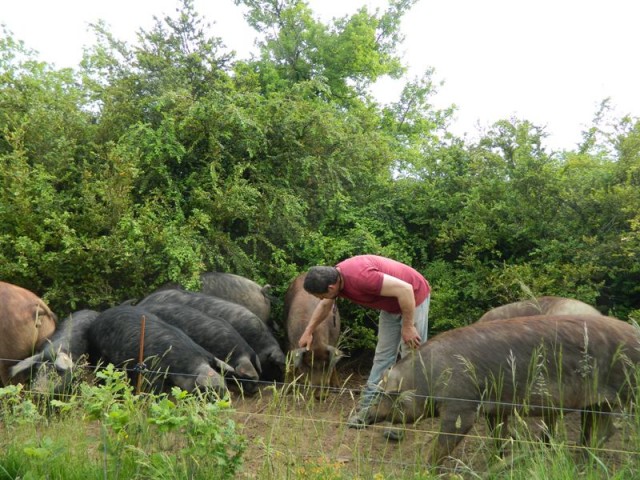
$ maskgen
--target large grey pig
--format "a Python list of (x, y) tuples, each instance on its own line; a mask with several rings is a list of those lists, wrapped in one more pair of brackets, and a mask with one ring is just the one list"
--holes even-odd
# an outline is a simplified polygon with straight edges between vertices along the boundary
[(298, 342), (307, 326), (319, 299), (304, 290), (303, 285), (306, 273), (302, 273), (295, 278), (290, 285), (285, 295), (284, 304), (285, 323), (288, 341), (288, 346), (291, 353), (296, 374), (301, 373), (308, 384), (318, 387), (314, 389), (315, 397), (319, 399), (324, 391), (322, 387), (338, 387), (339, 383), (336, 371), (336, 364), (343, 355), (337, 347), (338, 338), (340, 333), (340, 317), (337, 308), (324, 319), (314, 332), (313, 339), (309, 349), (298, 347)]
[(494, 308), (488, 311), (478, 320), (479, 322), (523, 316), (540, 315), (556, 315), (577, 314), (600, 315), (600, 312), (595, 308), (581, 301), (575, 299), (555, 296), (543, 296), (536, 298), (530, 299), (507, 304)]
[(201, 275), (201, 292), (210, 295), (218, 297), (244, 306), (269, 325), (269, 320), (271, 309), (271, 300), (269, 294), (271, 288), (270, 285), (261, 286), (254, 281), (242, 276), (235, 274), (223, 272), (206, 272)]
[(232, 326), (228, 322), (221, 318), (208, 315), (201, 311), (185, 305), (165, 303), (145, 303), (144, 309), (156, 315), (166, 322), (182, 330), (197, 343), (218, 358), (222, 359), (233, 367), (235, 371), (234, 375), (240, 382), (244, 392), (251, 394), (257, 392), (260, 367), (259, 360), (255, 352)]
[(239, 304), (198, 292), (191, 292), (179, 289), (167, 289), (154, 292), (137, 304), (142, 307), (148, 304), (167, 303), (186, 305), (201, 311), (211, 316), (222, 318), (230, 323), (253, 349), (258, 356), (262, 370), (261, 379), (282, 381), (284, 377), (285, 356), (277, 341), (265, 323), (249, 310)]
[(387, 373), (381, 383), (384, 393), (376, 407), (372, 408), (367, 419), (368, 423), (389, 419), (396, 423), (413, 421), (423, 414), (440, 416), (440, 432), (433, 441), (429, 456), (432, 462), (439, 463), (450, 454), (473, 425), (478, 413), (485, 415), (491, 430), (506, 422), (508, 415), (516, 410), (522, 415), (545, 416), (551, 426), (561, 409), (581, 410), (583, 417), (582, 445), (590, 445), (604, 441), (612, 432), (610, 416), (598, 413), (627, 399), (633, 386), (628, 384), (629, 378), (638, 378), (628, 371), (640, 365), (640, 333), (637, 327), (611, 317), (586, 315), (564, 315), (559, 316), (535, 316), (512, 318), (507, 322), (482, 322), (444, 332), (424, 343), (417, 352), (402, 359)]
[(158, 393), (167, 390), (166, 386), (173, 385), (190, 392), (199, 389), (208, 389), (222, 395), (226, 389), (224, 377), (211, 367), (214, 365), (226, 371), (233, 372), (232, 368), (216, 358), (195, 342), (183, 331), (163, 321), (154, 314), (138, 306), (121, 305), (106, 310), (98, 315), (89, 328), (90, 355), (93, 362), (111, 363), (117, 367), (125, 367), (133, 382), (138, 378), (135, 369), (138, 363), (142, 333), (142, 320), (144, 316), (144, 327), (143, 358), (148, 371), (143, 376), (149, 383), (152, 391)]
[(47, 367), (51, 365), (55, 368), (58, 378), (54, 383), (53, 390), (57, 393), (62, 393), (70, 387), (73, 373), (73, 368), (80, 358), (89, 353), (89, 344), (88, 333), (89, 327), (99, 312), (85, 308), (70, 315), (60, 323), (55, 332), (47, 339), (38, 353), (23, 360), (11, 368), (11, 375), (16, 376), (33, 367), (37, 367), (37, 375), (33, 378), (37, 389), (44, 387), (44, 380), (46, 380)]
[(34, 354), (43, 344), (46, 339), (53, 334), (56, 328), (57, 317), (37, 295), (30, 291), (19, 286), (4, 282), (0, 282), (0, 333), (0, 382), (0, 386), (15, 383), (25, 382), (28, 377), (24, 373), (12, 378), (9, 368), (18, 361)]

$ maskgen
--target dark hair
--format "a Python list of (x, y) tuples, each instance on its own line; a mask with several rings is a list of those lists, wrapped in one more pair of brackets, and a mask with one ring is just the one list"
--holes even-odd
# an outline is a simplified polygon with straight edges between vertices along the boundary
[(306, 291), (312, 294), (322, 294), (327, 292), (330, 285), (335, 284), (339, 278), (338, 270), (334, 267), (324, 266), (314, 266), (309, 269), (305, 278), (303, 286)]

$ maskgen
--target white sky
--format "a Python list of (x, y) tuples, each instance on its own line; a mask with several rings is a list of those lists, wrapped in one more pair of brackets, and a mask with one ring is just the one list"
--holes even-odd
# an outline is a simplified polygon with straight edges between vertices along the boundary
[[(402, 28), (406, 38), (401, 48), (404, 62), (409, 68), (408, 78), (419, 76), (429, 67), (435, 67), (435, 79), (446, 82), (433, 101), (439, 109), (454, 103), (459, 108), (452, 129), (456, 134), (476, 138), (478, 125), (485, 127), (497, 120), (514, 116), (544, 127), (550, 135), (546, 144), (552, 149), (573, 149), (581, 138), (580, 132), (589, 125), (600, 102), (609, 96), (618, 113), (640, 117), (640, 65), (638, 61), (640, 2), (634, 0), (443, 0), (419, 0), (403, 21)], [(103, 18), (118, 39), (135, 42), (135, 31), (152, 27), (154, 16), (174, 15), (178, 0), (0, 0), (0, 22), (29, 47), (39, 52), (41, 59), (61, 67), (78, 67), (83, 47), (93, 45), (94, 37), (87, 30), (88, 24)], [(247, 57), (253, 48), (254, 31), (244, 22), (241, 9), (231, 0), (195, 0), (196, 11), (213, 25), (212, 35), (218, 36), (241, 57)], [(353, 12), (363, 5), (373, 8), (386, 6), (386, 0), (307, 0), (314, 13), (324, 21)], [(374, 90), (381, 101), (396, 100), (400, 85), (382, 80)]]

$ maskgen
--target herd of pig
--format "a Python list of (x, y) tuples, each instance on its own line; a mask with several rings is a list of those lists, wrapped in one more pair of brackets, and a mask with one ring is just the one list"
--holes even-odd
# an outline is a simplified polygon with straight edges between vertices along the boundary
[[(304, 273), (293, 279), (284, 297), (284, 323), (287, 339), (283, 349), (272, 333), (269, 289), (238, 275), (214, 272), (203, 274), (200, 293), (167, 286), (138, 301), (130, 301), (103, 311), (80, 310), (58, 324), (55, 314), (31, 291), (0, 281), (0, 379), (3, 384), (31, 381), (45, 365), (54, 365), (58, 374), (57, 391), (68, 388), (75, 363), (81, 358), (88, 358), (92, 365), (127, 366), (133, 380), (144, 365), (147, 387), (159, 392), (174, 384), (186, 390), (211, 389), (219, 393), (231, 386), (251, 395), (262, 382), (285, 381), (286, 351), (290, 356), (294, 374), (303, 376), (312, 385), (337, 387), (336, 364), (342, 355), (337, 346), (341, 318), (335, 309), (316, 331), (310, 350), (297, 348), (298, 341), (318, 300), (303, 290)], [(434, 438), (429, 455), (432, 463), (442, 463), (471, 429), (479, 414), (485, 417), (490, 430), (497, 435), (506, 433), (510, 415), (517, 411), (520, 416), (542, 416), (550, 434), (563, 411), (580, 411), (582, 416), (580, 442), (587, 447), (602, 443), (614, 432), (610, 411), (636, 402), (640, 361), (640, 331), (637, 325), (600, 314), (598, 310), (578, 300), (549, 296), (503, 305), (489, 311), (476, 322), (434, 336), (388, 371), (380, 386), (380, 401), (368, 411), (367, 423), (386, 421), (405, 424), (427, 416), (439, 416), (441, 429)]]
[[(16, 285), (0, 282), (0, 379), (3, 384), (32, 382), (39, 385), (41, 377), (54, 367), (57, 372), (55, 390), (59, 394), (70, 387), (75, 367), (81, 359), (86, 359), (90, 365), (113, 365), (126, 368), (132, 381), (142, 375), (145, 390), (160, 392), (174, 386), (190, 391), (197, 389), (210, 389), (221, 395), (228, 387), (240, 389), (246, 394), (253, 394), (262, 382), (284, 381), (286, 366), (285, 352), (272, 332), (270, 287), (260, 285), (244, 277), (230, 273), (208, 272), (201, 276), (201, 292), (188, 291), (177, 285), (167, 285), (138, 301), (130, 300), (100, 312), (86, 309), (74, 312), (61, 322), (43, 301), (32, 292)], [(335, 347), (340, 326), (333, 320), (327, 323), (326, 335), (320, 330), (309, 352), (292, 351), (293, 363), (298, 371), (304, 371), (307, 364), (313, 365), (309, 378), (323, 383), (314, 373), (333, 369), (341, 354)], [(291, 345), (297, 345), (296, 333), (304, 330), (305, 315), (315, 307), (317, 299), (303, 290), (301, 280), (303, 274), (293, 281), (286, 294), (285, 307), (288, 313), (285, 323)]]

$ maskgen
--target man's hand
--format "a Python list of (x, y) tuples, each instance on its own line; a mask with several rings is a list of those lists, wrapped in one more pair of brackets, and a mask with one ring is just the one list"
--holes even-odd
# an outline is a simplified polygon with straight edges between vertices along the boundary
[[(320, 325), (329, 314), (335, 302), (335, 298), (322, 298), (315, 308), (312, 314), (308, 324), (305, 330), (301, 336), (298, 343), (300, 348), (306, 348), (308, 352), (310, 350), (313, 339), (313, 333), (319, 324)], [(317, 294), (316, 297), (320, 298)]]
[(313, 339), (313, 333), (308, 333), (305, 329), (305, 331), (302, 335), (299, 340), (299, 347), (301, 348), (305, 348), (305, 346), (307, 350), (310, 350), (312, 341)]
[(417, 330), (414, 325), (412, 325), (407, 327), (403, 326), (402, 329), (402, 339), (405, 344), (410, 348), (415, 349), (421, 345), (422, 341), (420, 336)]

